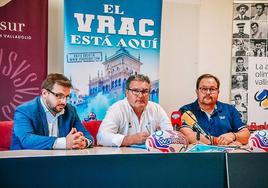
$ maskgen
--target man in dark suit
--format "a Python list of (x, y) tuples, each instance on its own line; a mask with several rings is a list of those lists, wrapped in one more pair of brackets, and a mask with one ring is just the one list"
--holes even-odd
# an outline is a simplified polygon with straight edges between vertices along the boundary
[[(261, 46), (265, 46), (265, 42), (263, 40), (254, 40), (254, 47), (252, 51), (252, 55), (256, 57), (265, 57), (265, 49), (261, 48), (263, 47)], [(263, 41), (264, 45), (262, 45), (262, 41)]]
[(235, 20), (247, 20), (251, 19), (249, 17), (245, 15), (249, 8), (248, 6), (244, 4), (239, 4), (241, 5), (237, 6), (236, 11), (238, 12), (238, 16), (233, 19)]
[(243, 72), (247, 71), (247, 70), (244, 65), (244, 58), (242, 57), (237, 57), (236, 60), (236, 64), (237, 64), (236, 68), (236, 72)]
[(70, 94), (71, 86), (70, 80), (63, 75), (55, 73), (56, 74), (49, 74), (42, 84), (41, 95), (28, 102), (25, 103), (17, 107), (14, 116), (14, 125), (12, 133), (12, 138), (11, 149), (84, 149), (93, 145), (93, 138), (81, 123), (81, 122), (74, 107), (67, 103)]
[(246, 56), (247, 54), (246, 55), (247, 52), (244, 48), (244, 43), (243, 39), (237, 39), (236, 43), (237, 49), (236, 53), (235, 51), (235, 56)]
[(233, 36), (233, 38), (249, 38), (249, 35), (245, 33), (244, 32), (245, 23), (238, 23), (236, 24), (238, 28), (238, 33), (234, 33)]

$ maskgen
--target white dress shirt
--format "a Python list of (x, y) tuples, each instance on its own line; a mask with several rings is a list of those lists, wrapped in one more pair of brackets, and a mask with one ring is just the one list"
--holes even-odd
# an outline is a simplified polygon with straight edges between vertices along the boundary
[(125, 136), (129, 135), (133, 135), (137, 133), (143, 132), (147, 132), (151, 134), (159, 129), (164, 130), (172, 130), (173, 128), (171, 124), (170, 120), (167, 115), (163, 109), (159, 104), (149, 101), (141, 116), (140, 121), (139, 120), (133, 109), (128, 102), (126, 98), (123, 100), (121, 100), (113, 104), (108, 110), (105, 117), (102, 122), (99, 129), (97, 136), (98, 144), (105, 146), (120, 146)]
[(53, 149), (66, 149), (66, 138), (64, 137), (59, 137), (57, 136), (59, 135), (58, 126), (58, 117), (63, 114), (64, 114), (64, 109), (60, 112), (56, 114), (56, 116), (53, 115), (48, 109), (45, 105), (43, 101), (43, 99), (41, 99), (41, 103), (44, 110), (45, 111), (48, 125), (48, 128), (49, 136), (58, 137), (58, 138), (55, 141), (53, 145)]
[(252, 20), (262, 20), (266, 21), (267, 19), (267, 15), (265, 15), (264, 13), (260, 16), (257, 15), (257, 14), (252, 17)]

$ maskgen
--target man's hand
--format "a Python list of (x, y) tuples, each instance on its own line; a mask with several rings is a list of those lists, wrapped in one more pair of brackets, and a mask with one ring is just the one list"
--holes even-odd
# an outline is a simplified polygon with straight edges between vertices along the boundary
[(146, 139), (148, 138), (149, 134), (148, 132), (140, 132), (142, 133), (133, 134), (135, 135), (125, 136), (122, 142), (121, 146), (128, 146), (134, 144), (141, 144), (145, 143)]
[(133, 136), (133, 140), (134, 140), (136, 144), (141, 144), (145, 143), (146, 139), (148, 138), (149, 134), (148, 132), (140, 132), (142, 133), (138, 133), (134, 135)]
[(242, 146), (242, 144), (241, 143), (237, 141), (234, 141), (230, 143), (229, 146)]
[(236, 138), (235, 137), (234, 133), (230, 132), (228, 133), (222, 134), (222, 135), (218, 137), (217, 142), (218, 140), (218, 145), (228, 145), (234, 142)]
[(82, 132), (77, 132), (76, 128), (72, 128), (70, 132), (66, 137), (66, 148), (69, 149), (83, 149), (87, 147), (87, 144), (86, 139), (83, 134)]

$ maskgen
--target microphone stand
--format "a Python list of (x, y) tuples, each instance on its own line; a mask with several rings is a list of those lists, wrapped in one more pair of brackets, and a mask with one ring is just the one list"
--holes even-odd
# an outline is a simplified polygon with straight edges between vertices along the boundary
[(196, 137), (197, 143), (200, 143), (200, 136), (201, 134), (199, 130), (197, 128), (196, 130)]
[[(202, 133), (207, 139), (211, 140), (211, 136), (208, 132), (208, 134), (204, 131), (200, 128), (202, 127), (197, 126), (199, 127), (194, 126), (196, 131), (196, 137), (197, 143), (200, 143), (200, 134)], [(196, 119), (192, 117), (192, 115), (187, 111), (185, 111), (186, 114), (196, 123), (197, 123)]]
[(178, 131), (178, 125), (176, 123), (173, 128), (175, 131)]

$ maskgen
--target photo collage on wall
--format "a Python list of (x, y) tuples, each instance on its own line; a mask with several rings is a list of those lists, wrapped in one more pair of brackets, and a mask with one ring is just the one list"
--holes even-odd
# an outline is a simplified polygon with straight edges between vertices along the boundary
[(233, 24), (232, 47), (232, 80), (231, 99), (232, 103), (241, 114), (244, 123), (247, 123), (248, 111), (248, 68), (250, 63), (249, 59), (256, 57), (268, 57), (267, 47), (268, 43), (268, 19), (267, 15), (268, 11), (268, 3), (234, 3), (233, 18)]

